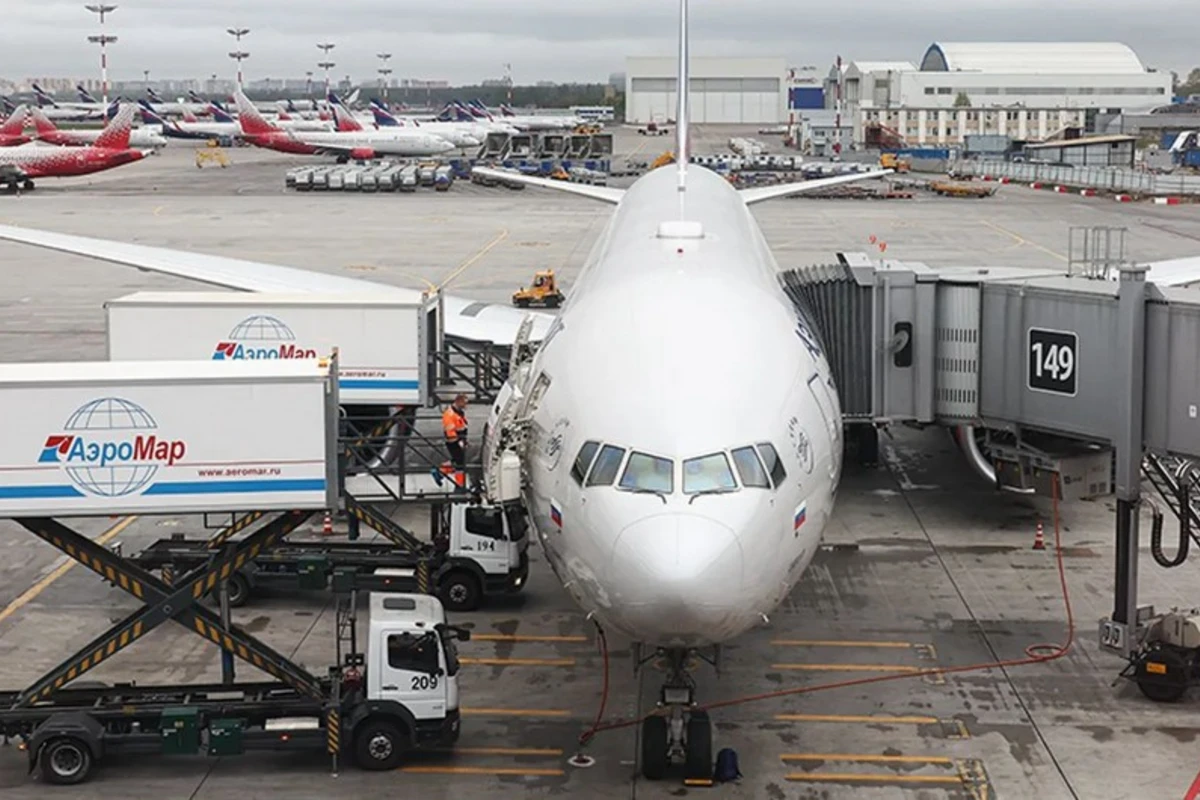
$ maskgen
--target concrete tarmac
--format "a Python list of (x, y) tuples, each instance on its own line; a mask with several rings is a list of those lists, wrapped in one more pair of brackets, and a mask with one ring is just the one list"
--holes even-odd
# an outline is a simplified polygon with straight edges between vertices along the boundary
[[(772, 697), (715, 709), (716, 747), (736, 748), (744, 776), (738, 784), (710, 790), (684, 789), (677, 779), (652, 785), (637, 776), (637, 727), (601, 732), (586, 749), (597, 763), (583, 770), (567, 764), (601, 700), (603, 664), (592, 630), (535, 551), (528, 590), (453, 620), (472, 627), (476, 636), (462, 651), (463, 738), (455, 753), (420, 756), (393, 775), (347, 769), (333, 779), (323, 754), (253, 754), (238, 758), (138, 758), (108, 762), (92, 782), (69, 791), (77, 798), (431, 797), (670, 797), (704, 793), (732, 798), (1026, 798), (1108, 800), (1181, 796), (1195, 774), (1198, 699), (1156, 706), (1116, 677), (1122, 662), (1098, 648), (1095, 622), (1111, 611), (1114, 518), (1111, 501), (1063, 504), (1058, 519), (1048, 501), (992, 492), (971, 474), (943, 431), (900, 431), (885, 441), (879, 468), (847, 467), (825, 546), (796, 590), (763, 627), (726, 646), (719, 678), (705, 665), (696, 670), (700, 701), (708, 704), (886, 674), (896, 681)], [(517, 192), (458, 183), (447, 194), (425, 190), (409, 195), (300, 194), (283, 189), (283, 172), (302, 160), (248, 149), (231, 150), (232, 166), (195, 168), (193, 149), (173, 144), (163, 155), (91, 178), (40, 182), (36, 192), (0, 199), (0, 222), (276, 263), (415, 287), (450, 280), (448, 291), (501, 303), (537, 269), (554, 267), (568, 290), (608, 215), (603, 205), (532, 189)], [(1070, 226), (1127, 226), (1127, 253), (1137, 261), (1200, 254), (1200, 207), (1127, 205), (1005, 186), (995, 198), (874, 201), (789, 199), (762, 204), (755, 211), (782, 268), (834, 260), (836, 251), (871, 251), (870, 236), (887, 243), (886, 256), (938, 266), (1031, 266), (1066, 269)], [(9, 522), (0, 522), (0, 687), (20, 689), (135, 607), (137, 602)], [(3, 242), (0, 246), (0, 360), (23, 361), (103, 359), (104, 301), (140, 289), (196, 289), (195, 283)], [(333, 657), (333, 610), (328, 595), (275, 593), (236, 611), (235, 621), (319, 673)], [(171, 623), (88, 674), (86, 679), (145, 683), (210, 681), (221, 675), (215, 647)], [(653, 707), (661, 675), (652, 667), (634, 676), (629, 643), (613, 639), (606, 720), (632, 719)], [(202, 534), (202, 519), (77, 520), (81, 531), (131, 552), (172, 533)], [(1071, 649), (1056, 661), (915, 678), (920, 669), (1022, 660), (1027, 646), (1070, 639), (1052, 542), (1058, 527), (1075, 626)], [(1163, 571), (1144, 553), (1140, 600), (1162, 607), (1197, 604), (1196, 562)], [(0, 795), (7, 800), (41, 798), (47, 790), (26, 773), (24, 753), (0, 748)], [(621, 131), (617, 151), (651, 159), (669, 144)], [(734, 131), (701, 128), (697, 146), (717, 151)], [(1039, 519), (1052, 540), (1050, 549), (1030, 549)], [(239, 677), (259, 678), (239, 663)], [(318, 535), (319, 522), (297, 535)]]

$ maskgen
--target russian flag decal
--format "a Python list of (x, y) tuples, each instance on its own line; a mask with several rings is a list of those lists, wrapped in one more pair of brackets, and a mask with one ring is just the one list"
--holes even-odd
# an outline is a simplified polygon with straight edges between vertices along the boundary
[(804, 524), (806, 520), (806, 513), (807, 507), (806, 502), (802, 502), (796, 510), (794, 518), (794, 531), (799, 530)]
[(561, 510), (556, 502), (552, 498), (550, 501), (550, 516), (553, 523), (561, 529), (563, 524)]

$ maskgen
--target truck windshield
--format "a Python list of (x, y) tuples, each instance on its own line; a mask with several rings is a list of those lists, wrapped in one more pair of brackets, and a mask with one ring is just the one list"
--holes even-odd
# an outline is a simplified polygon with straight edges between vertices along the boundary
[(515, 542), (520, 541), (526, 536), (528, 529), (528, 519), (524, 509), (521, 505), (511, 505), (506, 508), (506, 514), (511, 540)]
[(447, 676), (452, 677), (456, 675), (459, 670), (460, 664), (458, 656), (456, 639), (450, 631), (442, 626), (439, 631), (445, 655)]

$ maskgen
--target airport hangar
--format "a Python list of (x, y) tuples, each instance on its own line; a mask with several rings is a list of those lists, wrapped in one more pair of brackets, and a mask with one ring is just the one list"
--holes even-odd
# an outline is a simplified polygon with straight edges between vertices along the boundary
[[(690, 121), (703, 124), (775, 124), (786, 120), (787, 100), (787, 63), (784, 57), (742, 58), (709, 58), (693, 56), (691, 60)], [(664, 122), (675, 118), (677, 98), (677, 58), (671, 57), (628, 57), (626, 65), (626, 121), (632, 123)]]

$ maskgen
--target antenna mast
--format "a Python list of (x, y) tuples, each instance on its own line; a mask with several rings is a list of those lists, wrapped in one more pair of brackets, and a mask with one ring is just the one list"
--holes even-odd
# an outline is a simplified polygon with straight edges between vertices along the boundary
[(677, 128), (676, 157), (678, 176), (678, 189), (681, 193), (685, 190), (687, 166), (689, 161), (688, 142), (688, 111), (690, 88), (688, 54), (688, 0), (680, 0), (680, 19), (677, 91), (677, 107), (676, 124)]

